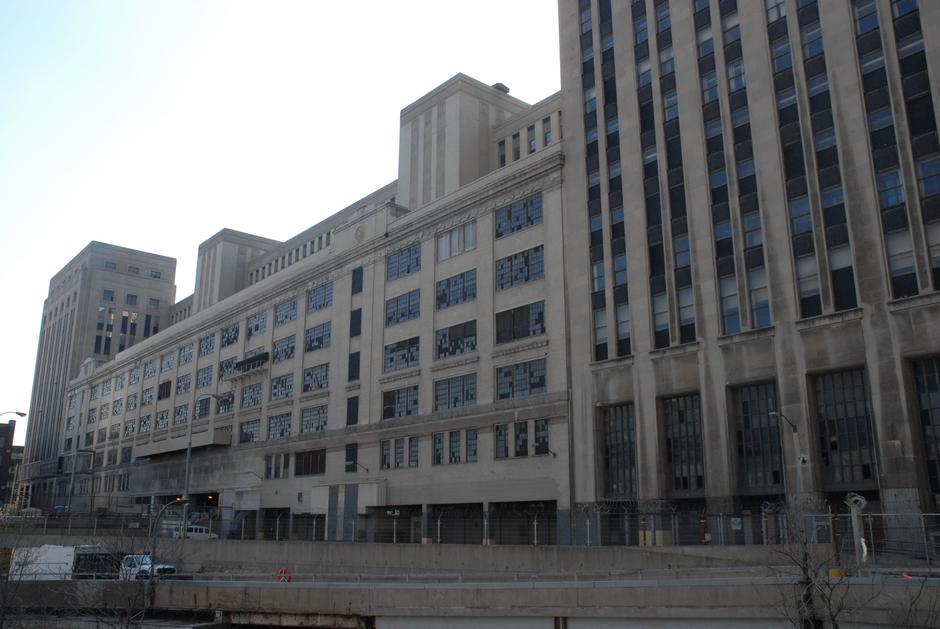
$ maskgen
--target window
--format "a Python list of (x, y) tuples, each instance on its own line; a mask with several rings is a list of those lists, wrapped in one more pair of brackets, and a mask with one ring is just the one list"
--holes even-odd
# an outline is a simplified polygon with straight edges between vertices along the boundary
[(742, 215), (742, 223), (744, 232), (745, 248), (757, 247), (762, 245), (762, 235), (760, 213), (755, 211)]
[(102, 295), (102, 301), (109, 302), (114, 302), (114, 291), (109, 289), (104, 289)]
[(933, 155), (919, 159), (916, 164), (918, 180), (918, 187), (922, 198), (926, 198), (940, 193), (940, 154)]
[[(271, 440), (276, 439), (290, 437), (292, 429), (292, 412), (287, 412), (268, 417), (268, 428), (267, 439)], [(286, 469), (285, 470), (285, 478), (286, 476)]]
[(771, 44), (771, 51), (773, 62), (773, 69), (775, 73), (792, 67), (792, 58), (788, 36), (785, 35), (774, 40)]
[(246, 323), (246, 342), (252, 338), (252, 336), (258, 334), (266, 329), (267, 317), (267, 312), (260, 312), (248, 317)]
[(138, 301), (138, 296), (133, 294), (126, 294), (126, 305), (135, 306), (137, 305)]
[(361, 335), (362, 308), (358, 308), (350, 312), (350, 338), (354, 338)]
[(729, 91), (735, 91), (744, 88), (746, 84), (743, 60), (739, 58), (728, 63), (727, 68)]
[(408, 437), (408, 467), (415, 468), (419, 465), (419, 437)]
[(116, 270), (116, 265), (117, 264), (112, 261), (105, 261), (104, 266), (105, 270)]
[(436, 287), (436, 309), (442, 309), (468, 301), (476, 299), (476, 271), (473, 269), (437, 282)]
[(722, 18), (722, 26), (725, 46), (740, 39), (739, 19), (737, 13), (734, 12), (727, 15)]
[(414, 243), (388, 255), (386, 261), (386, 277), (387, 281), (392, 281), (420, 270), (421, 260), (421, 247), (420, 243)]
[(384, 349), (384, 364), (383, 371), (387, 373), (414, 366), (419, 365), (419, 337), (414, 337), (409, 339), (386, 345)]
[(154, 310), (158, 310), (160, 307), (160, 300), (156, 298), (150, 298), (149, 301), (149, 305), (150, 309)]
[(328, 388), (329, 386), (329, 363), (325, 363), (304, 370), (303, 375), (303, 392), (306, 393)]
[(655, 6), (655, 12), (657, 24), (657, 32), (661, 33), (671, 28), (670, 15), (668, 2), (664, 0)]
[(159, 384), (158, 391), (158, 400), (169, 398), (171, 394), (171, 389), (172, 385), (171, 381), (167, 380)]
[(606, 310), (604, 307), (593, 311), (594, 360), (599, 361), (608, 359), (608, 340)]
[(782, 18), (786, 15), (784, 0), (766, 0), (766, 11), (768, 24)]
[(476, 321), (474, 320), (436, 331), (435, 336), (436, 358), (440, 359), (471, 352), (476, 351)]
[(295, 453), (294, 469), (295, 476), (304, 476), (325, 474), (326, 460), (326, 449), (318, 449), (320, 450), (304, 451)]
[(869, 113), (868, 117), (869, 131), (872, 132), (893, 126), (893, 119), (890, 107), (885, 106)]
[(737, 454), (738, 487), (753, 492), (759, 491), (766, 494), (783, 494), (783, 467), (780, 428), (783, 420), (769, 413), (776, 412), (776, 400), (775, 387), (773, 383), (739, 387), (732, 390), (731, 395), (733, 402), (735, 441)]
[(544, 301), (540, 301), (496, 314), (496, 344), (509, 342), (533, 336), (537, 336), (545, 333), (545, 310)]
[(509, 399), (545, 393), (547, 389), (546, 376), (546, 362), (545, 358), (496, 368), (497, 400)]
[(634, 44), (638, 45), (648, 40), (648, 34), (647, 19), (645, 15), (634, 17), (633, 23), (634, 39)]
[(818, 269), (814, 254), (799, 256), (796, 260), (797, 281), (800, 299), (802, 317), (816, 316), (822, 313), (819, 289)]
[(271, 380), (271, 400), (274, 401), (291, 397), (293, 393), (293, 373), (274, 377)]
[(651, 84), (652, 79), (649, 59), (647, 58), (637, 63), (637, 75), (638, 87), (642, 87)]
[(812, 220), (810, 210), (809, 200), (807, 196), (802, 196), (788, 201), (788, 207), (790, 215), (793, 235), (812, 231)]
[(526, 283), (530, 281), (544, 277), (543, 245), (539, 246), (496, 260), (496, 284), (497, 290), (501, 290)]
[(130, 370), (129, 375), (129, 381), (130, 385), (134, 385), (140, 383), (141, 372), (141, 368), (138, 366)]
[(231, 412), (234, 410), (234, 405), (235, 395), (233, 391), (229, 391), (221, 394), (217, 401), (217, 414), (223, 414)]
[(519, 133), (516, 133), (511, 136), (512, 148), (512, 157), (513, 161), (519, 160), (521, 155), (521, 151), (520, 138)]
[(542, 222), (542, 201), (541, 192), (533, 195), (496, 210), (496, 218), (495, 237), (499, 238)]
[(809, 59), (823, 52), (823, 44), (820, 23), (817, 21), (806, 25), (802, 28), (801, 33), (803, 45), (804, 57)]
[(508, 458), (508, 424), (503, 423), (494, 425), (494, 459), (501, 459)]
[(295, 335), (291, 335), (291, 336), (276, 340), (273, 344), (273, 363), (276, 364), (293, 359), (295, 354)]
[[(917, 0), (892, 0), (892, 13), (895, 19), (914, 11), (918, 9)], [(940, 492), (936, 491), (933, 493), (940, 493)]]
[(433, 465), (442, 465), (444, 462), (444, 433), (433, 433), (432, 436), (433, 451), (432, 462)]
[(654, 331), (654, 348), (660, 348), (667, 347), (670, 343), (670, 339), (669, 310), (667, 297), (665, 293), (660, 293), (653, 296), (652, 302)]
[(199, 419), (208, 418), (210, 411), (210, 398), (204, 397), (196, 401), (194, 407), (194, 419)]
[(331, 322), (325, 322), (325, 323), (315, 326), (305, 331), (305, 351), (307, 352), (329, 347), (331, 343)]
[(383, 392), (383, 410), (382, 419), (390, 419), (400, 417), (410, 416), (418, 414), (418, 386), (412, 386)]
[(528, 421), (514, 422), (514, 457), (525, 457), (529, 455), (528, 438)]
[(918, 294), (918, 288), (913, 253), (912, 241), (909, 229), (902, 229), (885, 234), (885, 245), (891, 279), (893, 297), (898, 298), (910, 297)]
[(177, 382), (176, 386), (178, 395), (186, 393), (190, 390), (191, 386), (191, 374), (185, 374), (177, 378)]
[(899, 169), (895, 168), (877, 173), (877, 181), (879, 196), (880, 208), (885, 209), (901, 205), (904, 203), (904, 196), (903, 183)]
[(297, 319), (298, 314), (297, 299), (295, 298), (288, 301), (275, 305), (275, 326), (279, 326)]
[(674, 494), (698, 494), (704, 491), (704, 457), (702, 433), (702, 424), (699, 394), (692, 394), (683, 396), (664, 398), (661, 403), (662, 415), (662, 426), (665, 446), (664, 451), (665, 478), (667, 491)]
[[(437, 261), (443, 261), (461, 254), (476, 248), (476, 221), (471, 221), (442, 233), (437, 235)], [(532, 132), (531, 145), (534, 146), (534, 127), (531, 127)], [(530, 152), (535, 152), (533, 148)]]
[(301, 412), (301, 433), (321, 432), (326, 430), (328, 417), (328, 405), (321, 405), (319, 406), (303, 408)]
[(153, 388), (151, 387), (143, 390), (141, 394), (141, 406), (147, 406), (153, 402)]
[(703, 98), (703, 103), (706, 104), (718, 100), (718, 83), (715, 71), (711, 71), (701, 75), (701, 83)]
[(450, 431), (448, 437), (448, 463), (453, 464), (460, 463), (461, 457), (461, 432), (459, 431)]
[(127, 411), (134, 411), (137, 407), (138, 393), (128, 394), (126, 402)]
[(332, 305), (333, 301), (333, 286), (332, 282), (327, 282), (307, 292), (307, 313), (312, 312), (326, 308)]
[(820, 130), (814, 134), (814, 147), (817, 152), (820, 152), (836, 145), (835, 133), (833, 127), (828, 127), (830, 128)]
[(402, 322), (420, 317), (420, 290), (416, 289), (407, 293), (387, 300), (385, 305), (386, 317), (386, 327)]
[(476, 401), (476, 374), (467, 374), (442, 380), (435, 381), (435, 411), (474, 405)]
[(505, 140), (499, 140), (497, 147), (498, 166), (503, 168), (506, 164), (506, 147)]
[(879, 48), (863, 55), (860, 58), (861, 74), (866, 75), (884, 67), (884, 57), (882, 49), (879, 46)]
[(221, 333), (221, 341), (220, 343), (221, 347), (226, 347), (238, 342), (239, 336), (239, 324), (235, 323), (227, 328), (223, 329)]
[(549, 442), (549, 428), (547, 419), (538, 419), (534, 421), (534, 453), (536, 456), (541, 455), (546, 455), (551, 453)]
[(701, 58), (713, 53), (714, 49), (714, 45), (712, 37), (712, 31), (710, 25), (697, 31), (698, 55)]
[(136, 275), (140, 275), (140, 271), (139, 267), (133, 266), (128, 266), (127, 269), (128, 274)]
[(877, 10), (875, 0), (855, 0), (854, 6), (856, 35), (861, 35), (878, 28), (878, 21)]
[(819, 442), (824, 486), (827, 491), (854, 489), (875, 488), (877, 484), (874, 445), (871, 438), (869, 403), (865, 373), (862, 368), (817, 376), (814, 380), (815, 400), (815, 417)]
[(917, 402), (919, 410), (920, 423), (923, 433), (924, 446), (922, 451), (926, 461), (930, 488), (932, 494), (940, 494), (940, 358), (935, 356), (914, 361), (913, 366)]
[(241, 408), (248, 408), (260, 405), (262, 401), (262, 384), (259, 383), (252, 384), (243, 386), (241, 392)]
[(151, 415), (144, 415), (140, 417), (138, 425), (138, 433), (149, 433), (151, 428)]
[(260, 440), (261, 432), (260, 419), (255, 419), (240, 423), (239, 439), (239, 443), (247, 443)]
[(380, 443), (380, 469), (391, 469), (391, 444), (389, 440), (382, 440)]
[(546, 117), (542, 122), (543, 146), (547, 146), (551, 144), (552, 140), (551, 119)]
[(751, 316), (753, 328), (767, 327), (771, 321), (769, 303), (769, 299), (765, 268), (763, 267), (758, 267), (748, 271), (748, 280), (750, 295)]
[(846, 310), (857, 306), (851, 252), (848, 244), (829, 249), (829, 261), (833, 294), (833, 304), (836, 311)]
[(357, 294), (362, 292), (363, 288), (363, 267), (359, 266), (354, 268), (352, 271), (351, 282), (351, 294)]
[(602, 440), (603, 438), (602, 459), (603, 490), (606, 498), (634, 498), (637, 494), (636, 428), (635, 423), (634, 404), (629, 403), (602, 408), (600, 417)]
[(663, 93), (663, 107), (665, 120), (669, 121), (678, 117), (678, 107), (677, 94), (674, 88)]
[(173, 426), (181, 425), (186, 423), (188, 419), (188, 404), (183, 404), (175, 407), (174, 412)]
[(161, 275), (161, 271), (157, 270), (151, 270), (150, 275), (152, 279), (160, 279), (162, 274)]
[(732, 275), (719, 278), (720, 301), (722, 312), (722, 318), (724, 334), (732, 334), (740, 331), (740, 317), (738, 301), (738, 294), (736, 277)]
[(669, 46), (660, 51), (659, 55), (660, 61), (660, 77), (674, 73), (675, 69), (673, 53), (671, 46)]
[(353, 382), (360, 379), (360, 352), (356, 351), (349, 354), (347, 374), (347, 382)]
[(219, 378), (220, 380), (233, 377), (237, 373), (235, 367), (238, 361), (237, 355), (223, 360), (219, 362)]
[(346, 426), (358, 425), (359, 405), (359, 396), (351, 396), (347, 398), (346, 421)]

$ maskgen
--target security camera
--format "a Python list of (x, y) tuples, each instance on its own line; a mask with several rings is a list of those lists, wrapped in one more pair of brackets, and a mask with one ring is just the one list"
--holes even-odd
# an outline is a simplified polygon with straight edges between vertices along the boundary
[(808, 463), (808, 455), (802, 453), (798, 455), (797, 459), (799, 464), (804, 465)]

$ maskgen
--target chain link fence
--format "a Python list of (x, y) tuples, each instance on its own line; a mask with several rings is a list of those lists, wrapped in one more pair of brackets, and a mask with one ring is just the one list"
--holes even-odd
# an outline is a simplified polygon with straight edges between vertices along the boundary
[[(569, 535), (573, 545), (600, 546), (629, 546), (762, 545), (801, 543), (831, 545), (834, 553), (845, 565), (879, 567), (905, 566), (930, 568), (940, 563), (940, 514), (908, 514), (862, 513), (853, 520), (852, 514), (807, 514), (797, 523), (785, 512), (729, 514), (703, 514), (690, 512), (614, 513), (597, 509), (582, 509), (571, 513)], [(426, 514), (419, 508), (392, 509), (332, 518), (322, 514), (297, 514), (285, 510), (240, 511), (217, 509), (187, 515), (188, 536), (197, 539), (325, 541), (352, 541), (364, 543), (416, 543), (530, 545), (557, 545), (560, 525), (567, 524), (554, 511), (493, 509), (489, 510), (432, 506)], [(54, 534), (58, 535), (150, 537), (153, 533), (154, 519), (148, 515), (65, 514), (60, 516), (0, 516), (0, 534)], [(182, 513), (169, 512), (160, 519), (157, 537), (181, 537)]]

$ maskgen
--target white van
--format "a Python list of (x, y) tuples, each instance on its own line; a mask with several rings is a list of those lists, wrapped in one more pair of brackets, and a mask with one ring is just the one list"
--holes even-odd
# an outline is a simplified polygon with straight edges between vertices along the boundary
[[(150, 554), (140, 554), (138, 555), (125, 555), (122, 561), (119, 573), (119, 580), (127, 580), (150, 579), (152, 561)], [(154, 577), (159, 577), (176, 574), (176, 568), (171, 564), (158, 563), (152, 566)]]
[[(185, 537), (191, 539), (218, 539), (219, 535), (213, 532), (207, 527), (195, 525), (188, 525), (186, 528), (186, 533)], [(181, 529), (178, 527), (173, 530), (173, 537), (177, 539), (181, 537)]]

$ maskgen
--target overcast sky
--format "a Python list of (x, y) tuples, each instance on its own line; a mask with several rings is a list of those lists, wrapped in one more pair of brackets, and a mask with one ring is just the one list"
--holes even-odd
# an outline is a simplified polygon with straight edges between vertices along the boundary
[[(177, 299), (193, 293), (197, 245), (224, 226), (283, 241), (397, 177), (399, 110), (460, 71), (486, 83), (504, 82), (515, 96), (532, 104), (560, 89), (556, 0), (477, 0), (459, 3), (439, 0), (269, 1), (260, 2), (0, 0), (0, 282), (7, 297), (2, 316), (3, 351), (8, 357), (0, 366), (0, 411), (28, 411), (41, 314), (49, 279), (92, 239), (177, 258)], [(15, 443), (24, 443), (25, 427), (18, 423)]]

